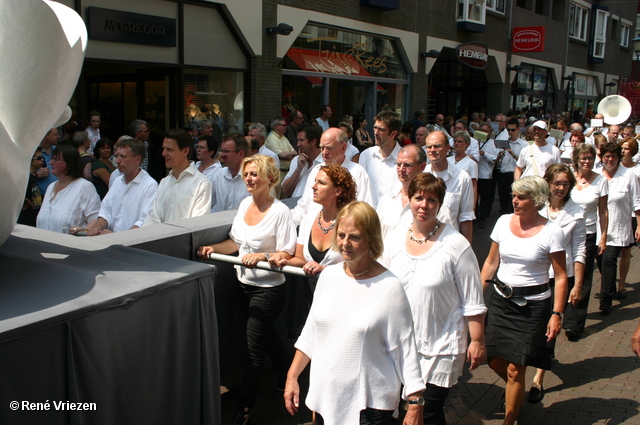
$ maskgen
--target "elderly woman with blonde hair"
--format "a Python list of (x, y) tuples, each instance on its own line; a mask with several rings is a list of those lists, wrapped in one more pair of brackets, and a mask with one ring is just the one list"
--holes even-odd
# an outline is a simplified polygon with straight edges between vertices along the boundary
[[(539, 213), (549, 199), (549, 185), (542, 177), (528, 176), (512, 183), (512, 201), (514, 213), (499, 217), (491, 235), (492, 243), (490, 251), (482, 269), (481, 278), (485, 287), (490, 283), (494, 286), (485, 332), (488, 364), (506, 383), (504, 425), (515, 424), (524, 398), (526, 366), (532, 366), (549, 371), (553, 354), (553, 341), (561, 331), (563, 314), (567, 298), (567, 280), (564, 236), (560, 227)], [(549, 267), (553, 268), (555, 283), (553, 303), (549, 301), (551, 294), (549, 283)]]
[(280, 377), (284, 380), (290, 360), (284, 345), (274, 329), (274, 324), (285, 304), (286, 296), (284, 274), (257, 269), (256, 266), (259, 261), (269, 261), (272, 254), (284, 258), (291, 258), (295, 251), (296, 236), (295, 227), (289, 208), (271, 195), (271, 191), (278, 183), (280, 173), (272, 158), (260, 154), (243, 159), (241, 172), (250, 196), (241, 202), (229, 234), (230, 238), (220, 243), (199, 247), (196, 255), (205, 260), (210, 253), (230, 254), (238, 252), (243, 264), (235, 266), (242, 293), (241, 304), (247, 318), (247, 349), (249, 358), (246, 365), (233, 424), (245, 424), (256, 399), (266, 352), (268, 347), (272, 362)]

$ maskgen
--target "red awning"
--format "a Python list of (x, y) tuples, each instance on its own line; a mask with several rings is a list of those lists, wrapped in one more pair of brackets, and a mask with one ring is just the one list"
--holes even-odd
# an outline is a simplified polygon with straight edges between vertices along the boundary
[(371, 76), (371, 74), (363, 67), (360, 64), (354, 56), (346, 54), (333, 52), (321, 52), (314, 50), (293, 47), (288, 50), (287, 55), (290, 58), (299, 66), (301, 70), (333, 74)]

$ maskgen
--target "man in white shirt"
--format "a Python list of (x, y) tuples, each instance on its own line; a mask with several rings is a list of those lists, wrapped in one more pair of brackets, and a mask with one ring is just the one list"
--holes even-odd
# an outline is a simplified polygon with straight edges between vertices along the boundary
[(416, 131), (415, 135), (416, 143), (419, 146), (423, 148), (425, 146), (426, 142), (427, 135), (429, 134), (429, 130), (425, 127), (419, 127)]
[(494, 140), (508, 140), (511, 136), (506, 129), (507, 120), (505, 115), (502, 113), (500, 113), (495, 115), (495, 120), (498, 124), (498, 129), (495, 133)]
[(97, 111), (94, 110), (89, 113), (89, 126), (84, 130), (89, 134), (90, 142), (90, 148), (86, 151), (89, 153), (93, 153), (93, 149), (98, 140), (101, 138), (100, 131), (99, 127), (101, 123), (101, 114)]
[(387, 193), (379, 201), (376, 209), (381, 223), (382, 236), (383, 240), (394, 229), (395, 229), (404, 213), (409, 210), (408, 201), (409, 201), (408, 190), (410, 183), (416, 175), (424, 171), (426, 165), (426, 154), (424, 150), (416, 144), (410, 144), (400, 148), (395, 165), (396, 173), (396, 177), (400, 185), (398, 190)]
[(329, 130), (330, 126), (328, 121), (332, 114), (332, 110), (330, 106), (328, 105), (323, 105), (320, 109), (320, 116), (315, 121), (319, 124), (323, 131)]
[(274, 159), (277, 168), (280, 169), (280, 160), (279, 156), (265, 145), (266, 136), (267, 134), (265, 126), (262, 123), (256, 122), (250, 125), (248, 133), (252, 140), (256, 140), (260, 147), (257, 154), (261, 155), (265, 155), (270, 157)]
[(533, 144), (522, 150), (518, 159), (517, 167), (514, 173), (514, 181), (522, 177), (533, 175), (543, 177), (548, 167), (553, 164), (561, 162), (559, 149), (554, 145), (547, 142), (547, 125), (545, 121), (539, 120), (534, 123), (533, 126), (535, 140)]
[(294, 198), (302, 196), (307, 184), (309, 174), (315, 165), (322, 164), (323, 161), (319, 146), (320, 140), (322, 133), (321, 129), (314, 125), (305, 125), (298, 128), (297, 144), (300, 154), (291, 161), (291, 167), (282, 184), (282, 192), (285, 196)]
[[(470, 144), (465, 153), (473, 158), (477, 163), (479, 160), (479, 142), (474, 138), (470, 136)], [(455, 123), (454, 128), (454, 134), (460, 131), (464, 131), (468, 133), (468, 125), (466, 120), (462, 119), (458, 119)], [(453, 136), (449, 139), (450, 147), (453, 148), (454, 138), (453, 140)]]
[(381, 111), (374, 119), (374, 130), (375, 146), (363, 151), (360, 156), (359, 163), (366, 171), (369, 177), (370, 181), (374, 205), (377, 205), (379, 201), (385, 194), (399, 190), (399, 183), (396, 177), (396, 169), (395, 165), (399, 152), (401, 148), (396, 139), (402, 125), (401, 119), (397, 113), (390, 111)]
[(249, 156), (250, 147), (244, 136), (236, 133), (233, 133), (226, 136), (221, 146), (219, 158), (224, 167), (217, 171), (213, 178), (211, 212), (216, 212), (228, 210), (234, 210), (238, 208), (241, 201), (249, 195), (246, 189), (246, 185), (240, 172), (241, 165), (245, 157)]
[(508, 214), (513, 212), (513, 208), (511, 194), (511, 186), (514, 180), (514, 173), (517, 166), (517, 161), (522, 150), (528, 147), (528, 143), (519, 137), (519, 124), (516, 119), (512, 119), (507, 122), (506, 128), (509, 135), (508, 143), (510, 148), (504, 149), (497, 149), (499, 152), (494, 166), (497, 183), (500, 206), (500, 214)]
[(347, 145), (347, 137), (345, 133), (337, 128), (331, 128), (322, 134), (320, 141), (320, 149), (324, 163), (314, 166), (307, 178), (307, 182), (304, 191), (292, 213), (296, 224), (299, 225), (306, 214), (316, 214), (322, 206), (313, 202), (313, 192), (312, 187), (315, 182), (315, 178), (321, 165), (328, 164), (339, 164), (346, 168), (352, 176), (356, 184), (356, 200), (365, 202), (373, 206), (369, 177), (363, 167), (358, 164), (348, 160), (345, 156)]
[(121, 174), (113, 183), (102, 202), (98, 218), (87, 225), (86, 231), (88, 236), (101, 235), (140, 227), (151, 209), (159, 184), (145, 171), (139, 168), (146, 153), (144, 145), (141, 141), (128, 137), (117, 142), (115, 146), (115, 155), (117, 166)]
[(447, 158), (450, 147), (447, 136), (443, 132), (437, 131), (432, 133), (427, 137), (426, 148), (430, 163), (426, 166), (425, 171), (443, 179), (447, 189), (443, 204), (438, 214), (439, 220), (450, 224), (472, 243), (473, 222), (475, 218), (473, 201), (474, 195), (470, 176), (466, 172), (449, 163)]
[(148, 168), (148, 159), (149, 151), (148, 138), (149, 134), (148, 125), (146, 121), (140, 119), (136, 119), (130, 123), (129, 128), (129, 135), (134, 138), (141, 141), (145, 145), (146, 154), (141, 165), (141, 168), (146, 171)]
[(284, 134), (286, 127), (286, 123), (283, 117), (277, 117), (272, 120), (270, 125), (272, 130), (267, 137), (265, 141), (265, 146), (277, 155), (280, 160), (280, 164), (279, 168), (281, 174), (280, 179), (283, 180), (290, 167), (290, 162), (297, 154), (294, 148), (293, 148)]
[(608, 128), (608, 132), (607, 137), (609, 142), (617, 144), (619, 140), (620, 130), (620, 126), (616, 125), (610, 125)]
[(194, 164), (189, 163), (189, 154), (194, 142), (188, 132), (180, 129), (172, 129), (166, 133), (162, 147), (162, 154), (165, 160), (165, 166), (172, 169), (167, 176), (161, 181), (150, 212), (143, 222), (144, 226), (203, 215), (209, 212), (211, 205), (211, 185), (208, 179), (196, 169)]

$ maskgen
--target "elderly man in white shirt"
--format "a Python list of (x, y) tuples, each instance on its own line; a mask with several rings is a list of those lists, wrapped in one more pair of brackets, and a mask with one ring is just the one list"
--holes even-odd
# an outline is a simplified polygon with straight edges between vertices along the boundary
[(370, 181), (374, 205), (377, 205), (380, 199), (388, 193), (398, 191), (400, 184), (396, 177), (396, 173), (395, 164), (397, 160), (398, 154), (401, 148), (396, 139), (402, 125), (402, 121), (397, 113), (390, 111), (382, 111), (374, 119), (374, 130), (375, 146), (365, 150), (360, 154), (359, 164), (367, 171)]
[(278, 155), (273, 151), (267, 147), (265, 143), (267, 134), (265, 126), (261, 123), (257, 122), (253, 122), (249, 127), (248, 134), (252, 140), (256, 140), (260, 147), (257, 154), (261, 155), (265, 155), (270, 157), (274, 159), (277, 168), (280, 169), (280, 159)]
[(514, 180), (518, 180), (522, 177), (531, 176), (536, 176), (543, 177), (548, 167), (552, 164), (561, 162), (560, 156), (560, 152), (555, 145), (547, 141), (547, 126), (546, 122), (539, 120), (534, 123), (533, 127), (535, 138), (535, 143), (521, 150), (518, 160), (517, 167), (514, 173)]
[(430, 162), (426, 167), (425, 171), (443, 179), (446, 185), (446, 193), (443, 204), (438, 214), (439, 220), (450, 224), (464, 236), (471, 244), (472, 240), (474, 213), (474, 194), (471, 179), (467, 172), (449, 163), (447, 157), (450, 147), (447, 136), (443, 132), (437, 131), (430, 134), (427, 138), (426, 149)]
[(395, 164), (396, 178), (399, 183), (399, 189), (388, 193), (381, 198), (376, 209), (381, 223), (382, 237), (384, 240), (398, 224), (404, 213), (409, 210), (409, 200), (408, 191), (410, 183), (416, 175), (424, 171), (426, 165), (426, 153), (418, 144), (410, 144), (401, 148), (397, 156)]
[(347, 146), (347, 137), (345, 133), (337, 128), (331, 128), (322, 134), (320, 141), (320, 148), (322, 155), (323, 163), (315, 166), (308, 175), (306, 187), (296, 206), (292, 211), (295, 223), (299, 225), (306, 214), (314, 214), (318, 212), (322, 205), (313, 202), (313, 186), (320, 166), (326, 164), (339, 164), (348, 169), (354, 180), (357, 188), (356, 195), (357, 200), (365, 202), (371, 205), (373, 204), (370, 186), (370, 181), (367, 173), (362, 166), (346, 159), (345, 154)]
[(300, 154), (291, 161), (290, 169), (282, 183), (282, 191), (283, 195), (294, 198), (302, 196), (307, 184), (309, 174), (315, 165), (322, 164), (323, 161), (319, 146), (322, 130), (314, 125), (304, 125), (298, 128), (297, 139), (297, 146)]
[(101, 235), (140, 227), (150, 210), (156, 195), (158, 184), (148, 173), (140, 168), (141, 164), (146, 153), (146, 149), (143, 142), (130, 137), (118, 141), (115, 146), (115, 156), (120, 175), (114, 182), (102, 202), (98, 218), (87, 225), (86, 232), (88, 236)]
[(188, 157), (193, 144), (193, 139), (186, 131), (179, 129), (174, 129), (167, 132), (162, 145), (163, 149), (162, 154), (165, 160), (165, 166), (172, 169), (167, 176), (161, 181), (150, 212), (143, 222), (143, 226), (148, 226), (153, 224), (204, 215), (210, 211), (211, 205), (211, 185), (208, 179), (196, 169), (194, 164), (190, 164)]
[[(477, 163), (480, 157), (479, 152), (479, 142), (474, 138), (470, 136), (470, 143), (465, 153), (473, 158)], [(468, 132), (468, 124), (466, 120), (462, 119), (458, 119), (455, 123), (454, 128), (454, 133), (462, 131)], [(450, 146), (453, 148), (454, 136), (452, 135), (449, 139)]]
[(297, 153), (290, 143), (286, 136), (284, 135), (286, 127), (286, 122), (283, 117), (276, 117), (270, 123), (272, 132), (270, 132), (265, 141), (265, 146), (277, 155), (280, 160), (280, 178), (281, 182), (289, 170), (291, 160), (295, 157)]
[(212, 195), (211, 212), (217, 212), (238, 209), (241, 201), (249, 195), (246, 188), (246, 185), (240, 172), (241, 165), (244, 159), (249, 156), (250, 147), (244, 136), (236, 133), (233, 133), (226, 136), (221, 148), (219, 157), (223, 167), (217, 171), (212, 180)]

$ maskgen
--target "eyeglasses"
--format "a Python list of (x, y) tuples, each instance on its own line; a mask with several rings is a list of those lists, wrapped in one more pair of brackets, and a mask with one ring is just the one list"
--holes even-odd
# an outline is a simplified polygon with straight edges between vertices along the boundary
[(222, 149), (218, 151), (222, 154), (223, 154), (236, 153), (240, 151), (236, 150), (222, 150)]
[(556, 182), (552, 182), (551, 184), (556, 187), (569, 187), (570, 185), (570, 183), (568, 182), (562, 182), (554, 181)]
[(43, 158), (43, 156), (35, 156), (37, 157), (33, 157), (32, 160), (42, 160)]
[(206, 150), (208, 149), (207, 146), (196, 145), (195, 148), (197, 150)]
[(412, 163), (407, 163), (395, 162), (396, 167), (401, 168), (411, 168), (416, 164)]

